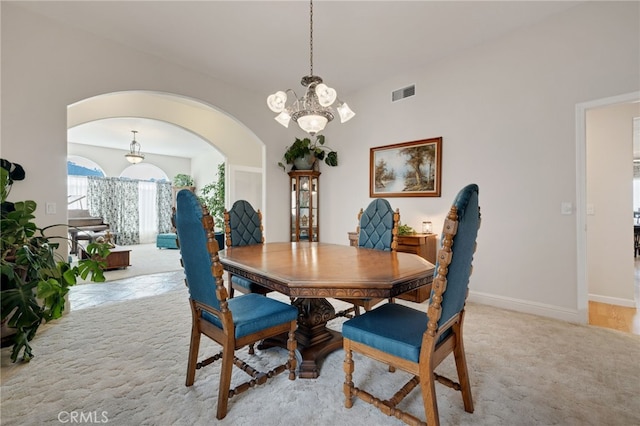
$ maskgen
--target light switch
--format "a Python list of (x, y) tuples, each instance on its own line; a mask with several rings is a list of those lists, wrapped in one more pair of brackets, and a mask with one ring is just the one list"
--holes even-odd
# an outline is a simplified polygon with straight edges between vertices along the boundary
[(47, 215), (51, 215), (56, 214), (56, 203), (52, 202), (47, 202), (46, 205), (46, 213)]
[(595, 215), (595, 209), (593, 204), (587, 204), (586, 207), (586, 214), (589, 215)]
[(561, 214), (566, 215), (571, 215), (573, 210), (572, 207), (572, 203), (570, 202), (562, 202), (561, 205)]

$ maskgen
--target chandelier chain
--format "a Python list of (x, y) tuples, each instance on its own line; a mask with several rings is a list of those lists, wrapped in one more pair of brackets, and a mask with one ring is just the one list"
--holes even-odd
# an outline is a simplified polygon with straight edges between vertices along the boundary
[(310, 75), (313, 76), (313, 24), (313, 2), (314, 1), (310, 0)]

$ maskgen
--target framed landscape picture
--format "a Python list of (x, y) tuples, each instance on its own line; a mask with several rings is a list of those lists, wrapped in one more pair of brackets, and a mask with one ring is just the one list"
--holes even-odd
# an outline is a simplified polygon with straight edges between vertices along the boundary
[(370, 149), (370, 197), (441, 197), (441, 179), (442, 137), (434, 138), (377, 147)]

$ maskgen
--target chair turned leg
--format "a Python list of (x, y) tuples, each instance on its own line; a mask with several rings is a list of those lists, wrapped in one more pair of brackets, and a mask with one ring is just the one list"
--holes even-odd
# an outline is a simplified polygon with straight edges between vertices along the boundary
[(345, 358), (343, 365), (343, 367), (345, 374), (345, 381), (343, 385), (343, 389), (345, 396), (345, 408), (352, 408), (353, 402), (351, 390), (354, 386), (352, 379), (352, 374), (354, 370), (354, 364), (352, 356), (352, 352), (348, 346), (348, 343), (344, 346)]
[(289, 352), (288, 360), (289, 376), (289, 380), (295, 380), (296, 376), (295, 372), (297, 363), (296, 358), (297, 341), (295, 336), (295, 332), (297, 327), (297, 321), (294, 321), (288, 334), (287, 348)]

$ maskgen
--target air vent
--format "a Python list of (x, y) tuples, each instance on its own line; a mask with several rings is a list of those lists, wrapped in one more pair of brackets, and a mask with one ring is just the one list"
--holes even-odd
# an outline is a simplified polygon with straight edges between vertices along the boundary
[(415, 95), (415, 85), (412, 85), (407, 87), (393, 91), (392, 94), (392, 102), (394, 102)]

